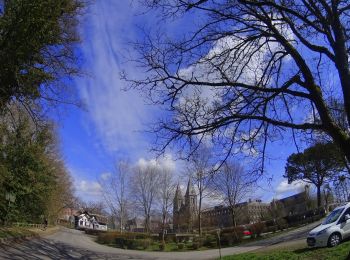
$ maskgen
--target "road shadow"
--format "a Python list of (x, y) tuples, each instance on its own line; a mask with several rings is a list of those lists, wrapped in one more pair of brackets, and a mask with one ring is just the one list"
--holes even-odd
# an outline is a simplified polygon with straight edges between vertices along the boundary
[(130, 256), (122, 255), (111, 255), (102, 253), (98, 253), (91, 251), (70, 246), (59, 242), (55, 242), (51, 240), (41, 239), (32, 239), (30, 240), (26, 240), (19, 243), (6, 244), (0, 244), (0, 259), (17, 260), (17, 259), (26, 260), (49, 259), (108, 259), (112, 260), (127, 259), (137, 259)]

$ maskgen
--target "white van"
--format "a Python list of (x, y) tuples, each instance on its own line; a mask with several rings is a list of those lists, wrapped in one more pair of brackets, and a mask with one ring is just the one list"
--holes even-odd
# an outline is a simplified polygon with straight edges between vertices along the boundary
[(350, 203), (337, 207), (323, 220), (322, 224), (311, 230), (307, 238), (307, 242), (308, 246), (313, 247), (320, 247), (327, 246), (332, 247), (337, 245), (344, 239), (350, 237)]

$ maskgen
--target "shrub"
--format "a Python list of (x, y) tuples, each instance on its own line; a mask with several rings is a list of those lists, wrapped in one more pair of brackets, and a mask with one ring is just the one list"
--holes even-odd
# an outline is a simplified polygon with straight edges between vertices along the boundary
[(202, 245), (207, 247), (211, 247), (212, 243), (216, 243), (215, 244), (217, 243), (217, 239), (215, 235), (209, 234), (207, 235), (206, 235), (202, 242)]
[(260, 237), (262, 232), (263, 232), (265, 228), (265, 224), (262, 222), (258, 222), (256, 223), (255, 223), (251, 225), (250, 226), (251, 236), (252, 238), (256, 237)]
[(111, 244), (115, 243), (116, 233), (114, 232), (106, 232), (98, 234), (97, 241), (98, 243), (107, 244)]
[(226, 233), (222, 234), (220, 237), (220, 241), (221, 245), (226, 246), (232, 246), (234, 242), (234, 240), (232, 234)]
[(164, 251), (165, 247), (165, 243), (160, 243), (159, 246), (160, 251)]
[(233, 227), (232, 234), (231, 232), (233, 239), (233, 243), (239, 243), (243, 240), (244, 234), (244, 228), (242, 226), (238, 226), (234, 228)]
[(86, 234), (98, 236), (100, 234), (104, 234), (108, 232), (107, 230), (92, 230), (86, 229), (85, 232)]
[(184, 243), (178, 243), (177, 245), (179, 250), (185, 249), (184, 248)]
[(138, 247), (140, 247), (144, 250), (150, 247), (152, 243), (152, 240), (149, 238), (145, 238), (147, 239), (142, 239), (136, 240), (138, 243)]
[(229, 231), (231, 232), (227, 232), (227, 229), (225, 232), (221, 233), (220, 240), (221, 245), (227, 246), (231, 246), (238, 243), (242, 242), (244, 234), (243, 235), (244, 228), (240, 226), (239, 227), (231, 228)]
[(278, 229), (282, 230), (288, 228), (288, 225), (286, 220), (282, 218), (278, 219), (276, 221), (278, 228)]
[(152, 243), (151, 239), (125, 239), (124, 241), (127, 248), (130, 249), (142, 249), (144, 250), (148, 248), (151, 244)]
[(118, 238), (115, 238), (115, 243), (117, 247), (124, 248), (126, 247), (126, 243), (124, 238), (120, 237), (116, 237)]
[(199, 249), (200, 247), (200, 243), (198, 242), (193, 242), (192, 245), (192, 249), (195, 250)]
[(200, 247), (204, 245), (205, 241), (205, 237), (196, 237), (193, 239), (192, 246), (194, 242), (195, 243), (198, 243), (199, 248)]
[(275, 233), (277, 230), (277, 226), (270, 226), (266, 227), (266, 231), (265, 229), (266, 232), (271, 232)]
[(210, 242), (211, 243), (207, 246), (211, 248), (216, 248), (217, 246), (217, 241), (214, 241)]

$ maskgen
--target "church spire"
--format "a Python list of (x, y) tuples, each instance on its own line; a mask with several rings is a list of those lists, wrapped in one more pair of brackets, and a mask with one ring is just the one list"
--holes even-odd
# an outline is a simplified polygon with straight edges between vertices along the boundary
[(179, 183), (178, 182), (175, 194), (175, 199), (181, 199), (182, 197), (182, 195)]
[(196, 195), (195, 194), (194, 188), (192, 183), (191, 178), (189, 178), (186, 191), (185, 197), (192, 195)]

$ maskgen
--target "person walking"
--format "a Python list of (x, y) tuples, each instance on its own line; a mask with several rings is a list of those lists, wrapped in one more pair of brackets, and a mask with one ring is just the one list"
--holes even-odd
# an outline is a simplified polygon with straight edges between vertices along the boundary
[(48, 221), (46, 217), (44, 220), (44, 226), (43, 230), (46, 230), (48, 225)]

